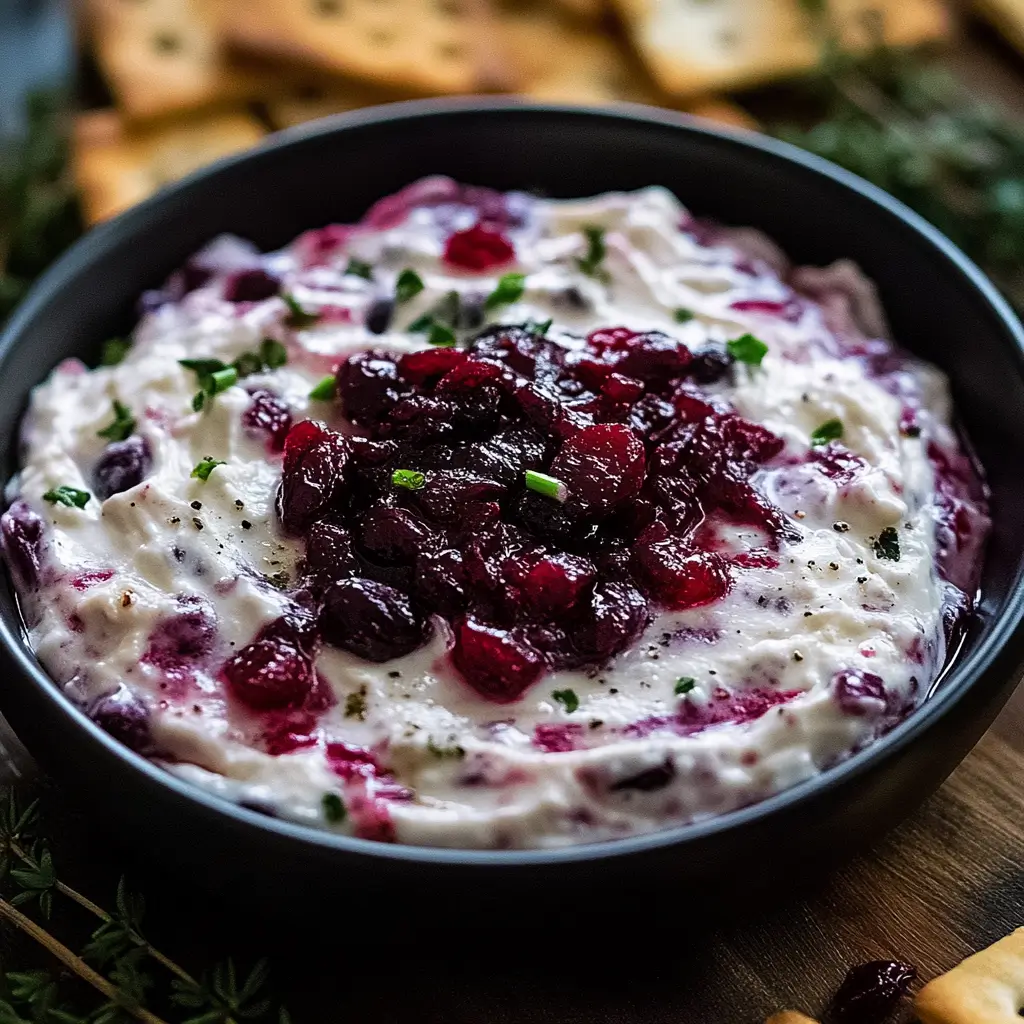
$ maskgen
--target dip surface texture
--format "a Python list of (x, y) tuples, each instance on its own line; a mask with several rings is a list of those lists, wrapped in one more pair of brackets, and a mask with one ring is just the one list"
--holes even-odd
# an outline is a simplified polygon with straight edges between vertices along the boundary
[(616, 838), (718, 815), (762, 799), (832, 766), (883, 735), (924, 699), (956, 643), (976, 590), (988, 525), (984, 486), (954, 433), (944, 376), (892, 346), (873, 288), (851, 264), (796, 269), (760, 234), (698, 222), (663, 188), (577, 201), (542, 201), (430, 178), (378, 203), (359, 225), (325, 227), (265, 256), (238, 239), (218, 238), (144, 302), (131, 344), (111, 345), (99, 369), (68, 360), (35, 390), (23, 430), (23, 464), (2, 522), (3, 542), (38, 656), (65, 693), (119, 739), (195, 784), (271, 814), (380, 841), (473, 848), (547, 847)]

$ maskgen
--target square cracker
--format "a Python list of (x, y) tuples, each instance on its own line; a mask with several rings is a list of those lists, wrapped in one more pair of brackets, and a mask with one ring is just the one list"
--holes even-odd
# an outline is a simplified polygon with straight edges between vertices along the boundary
[(231, 45), (254, 53), (294, 60), (334, 73), (427, 94), (469, 92), (488, 86), (492, 78), (500, 76), (492, 49), (488, 7), (483, 0), (248, 0), (242, 12), (232, 0), (220, 0), (222, 32)]
[(316, 119), (365, 107), (412, 98), (410, 93), (379, 86), (369, 82), (340, 79), (315, 80), (297, 84), (282, 90), (279, 95), (267, 101), (266, 108), (271, 124), (278, 129), (292, 127)]
[(497, 40), (519, 92), (531, 98), (554, 102), (597, 104), (624, 100), (651, 103), (657, 102), (659, 93), (633, 54), (609, 35), (596, 30), (569, 25), (550, 13), (536, 8), (522, 11), (504, 10), (495, 19)]
[(94, 224), (118, 213), (145, 198), (163, 186), (219, 158), (245, 149), (259, 142), (264, 133), (257, 121), (242, 112), (198, 115), (191, 119), (140, 127), (127, 126), (114, 110), (99, 110), (80, 115), (76, 120), (73, 136), (72, 159), (74, 173), (87, 221)]
[(143, 119), (251, 97), (260, 92), (260, 76), (231, 66), (218, 36), (216, 17), (209, 0), (85, 0), (85, 17), (93, 38), (97, 60), (120, 109), (129, 117)]
[(1024, 1005), (1024, 927), (1019, 929), (985, 949), (969, 957), (949, 972), (934, 979), (922, 988), (914, 1002), (915, 1013), (923, 1024), (1021, 1024), (1020, 1010)]
[[(815, 65), (820, 54), (814, 26), (800, 0), (721, 0), (712, 4), (701, 0), (614, 0), (636, 46), (655, 78), (667, 92), (684, 95), (746, 86), (807, 71)], [(847, 46), (862, 46), (873, 41), (873, 26), (882, 23), (885, 41), (896, 46), (912, 45), (943, 38), (950, 32), (949, 18), (943, 0), (831, 0), (827, 7)]]

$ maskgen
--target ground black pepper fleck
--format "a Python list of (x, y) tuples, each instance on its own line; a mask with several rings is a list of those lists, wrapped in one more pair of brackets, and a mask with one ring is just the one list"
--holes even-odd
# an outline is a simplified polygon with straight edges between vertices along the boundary
[(193, 500), (190, 504), (193, 509), (198, 510), (202, 510), (202, 503), (198, 500)]
[(247, 520), (242, 520), (240, 525), (242, 529), (247, 530), (252, 529), (252, 523)]
[(193, 517), (193, 524), (197, 530), (203, 530), (204, 526), (203, 522), (197, 517)]

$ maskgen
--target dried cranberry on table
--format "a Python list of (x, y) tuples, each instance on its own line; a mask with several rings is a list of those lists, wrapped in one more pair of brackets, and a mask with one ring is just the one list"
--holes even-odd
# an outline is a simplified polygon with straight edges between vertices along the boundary
[(891, 1015), (917, 975), (916, 967), (899, 961), (879, 960), (858, 965), (850, 969), (824, 1014), (825, 1024), (883, 1024)]
[[(382, 349), (357, 352), (337, 367), (336, 412), (359, 428), (359, 436), (345, 436), (321, 423), (300, 422), (287, 433), (278, 508), (283, 528), (304, 541), (306, 582), (319, 599), (320, 639), (370, 661), (385, 661), (423, 646), (444, 618), (455, 667), (480, 696), (497, 703), (517, 701), (546, 671), (600, 665), (635, 642), (657, 608), (689, 609), (718, 600), (730, 590), (732, 574), (763, 562), (736, 562), (701, 546), (700, 523), (715, 516), (757, 525), (775, 546), (789, 527), (784, 515), (750, 484), (751, 475), (782, 451), (783, 440), (743, 418), (697, 383), (728, 373), (729, 359), (713, 348), (694, 357), (679, 343), (661, 332), (637, 332), (621, 327), (595, 331), (581, 345), (563, 345), (526, 326), (488, 326), (463, 348), (433, 348), (399, 355)], [(481, 226), (452, 236), (460, 246), (476, 240), (482, 253), (504, 258), (499, 232)], [(278, 662), (270, 658), (267, 671), (268, 686)]]

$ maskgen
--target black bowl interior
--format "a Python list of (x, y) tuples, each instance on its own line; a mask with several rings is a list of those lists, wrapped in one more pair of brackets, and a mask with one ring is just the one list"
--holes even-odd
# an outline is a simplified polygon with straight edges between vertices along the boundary
[(632, 853), (684, 858), (691, 872), (722, 873), (754, 843), (790, 847), (797, 827), (805, 853), (833, 847), (837, 827), (868, 834), (902, 816), (938, 784), (973, 744), (1017, 678), (1021, 652), (1021, 570), (1024, 548), (1024, 364), (1020, 326), (975, 268), (935, 231), (883, 194), (832, 166), (765, 138), (715, 130), (669, 113), (640, 108), (601, 112), (525, 106), (507, 101), (403, 104), (349, 115), (286, 134), (251, 154), (201, 173), (88, 235), (40, 283), (9, 327), (0, 352), (0, 458), (13, 470), (17, 427), (29, 392), (63, 356), (94, 356), (102, 339), (132, 327), (136, 300), (218, 232), (235, 232), (265, 249), (282, 246), (306, 228), (357, 219), (373, 201), (423, 175), (442, 173), (467, 182), (567, 198), (661, 183), (697, 214), (765, 230), (798, 262), (820, 264), (851, 257), (877, 282), (898, 342), (948, 370), (964, 424), (989, 474), (996, 523), (984, 576), (982, 609), (964, 654), (931, 702), (881, 743), (833, 772), (767, 802), (710, 823), (636, 839), (551, 853), (469, 853), (390, 848), (306, 832), (196, 794), (113, 743), (59, 698), (21, 642), (17, 609), (8, 589), (0, 591), (5, 668), (2, 705), (33, 750), (60, 767), (75, 764), (80, 783), (101, 802), (115, 772), (121, 796), (114, 811), (124, 830), (144, 827), (183, 864), (203, 858), (205, 874), (218, 873), (209, 860), (239, 847), (261, 851), (250, 877), (283, 876), (298, 859), (328, 885), (342, 859), (354, 871), (372, 860), (374, 878), (457, 863), (492, 872), (496, 865), (549, 870), (559, 864), (610, 863)]

